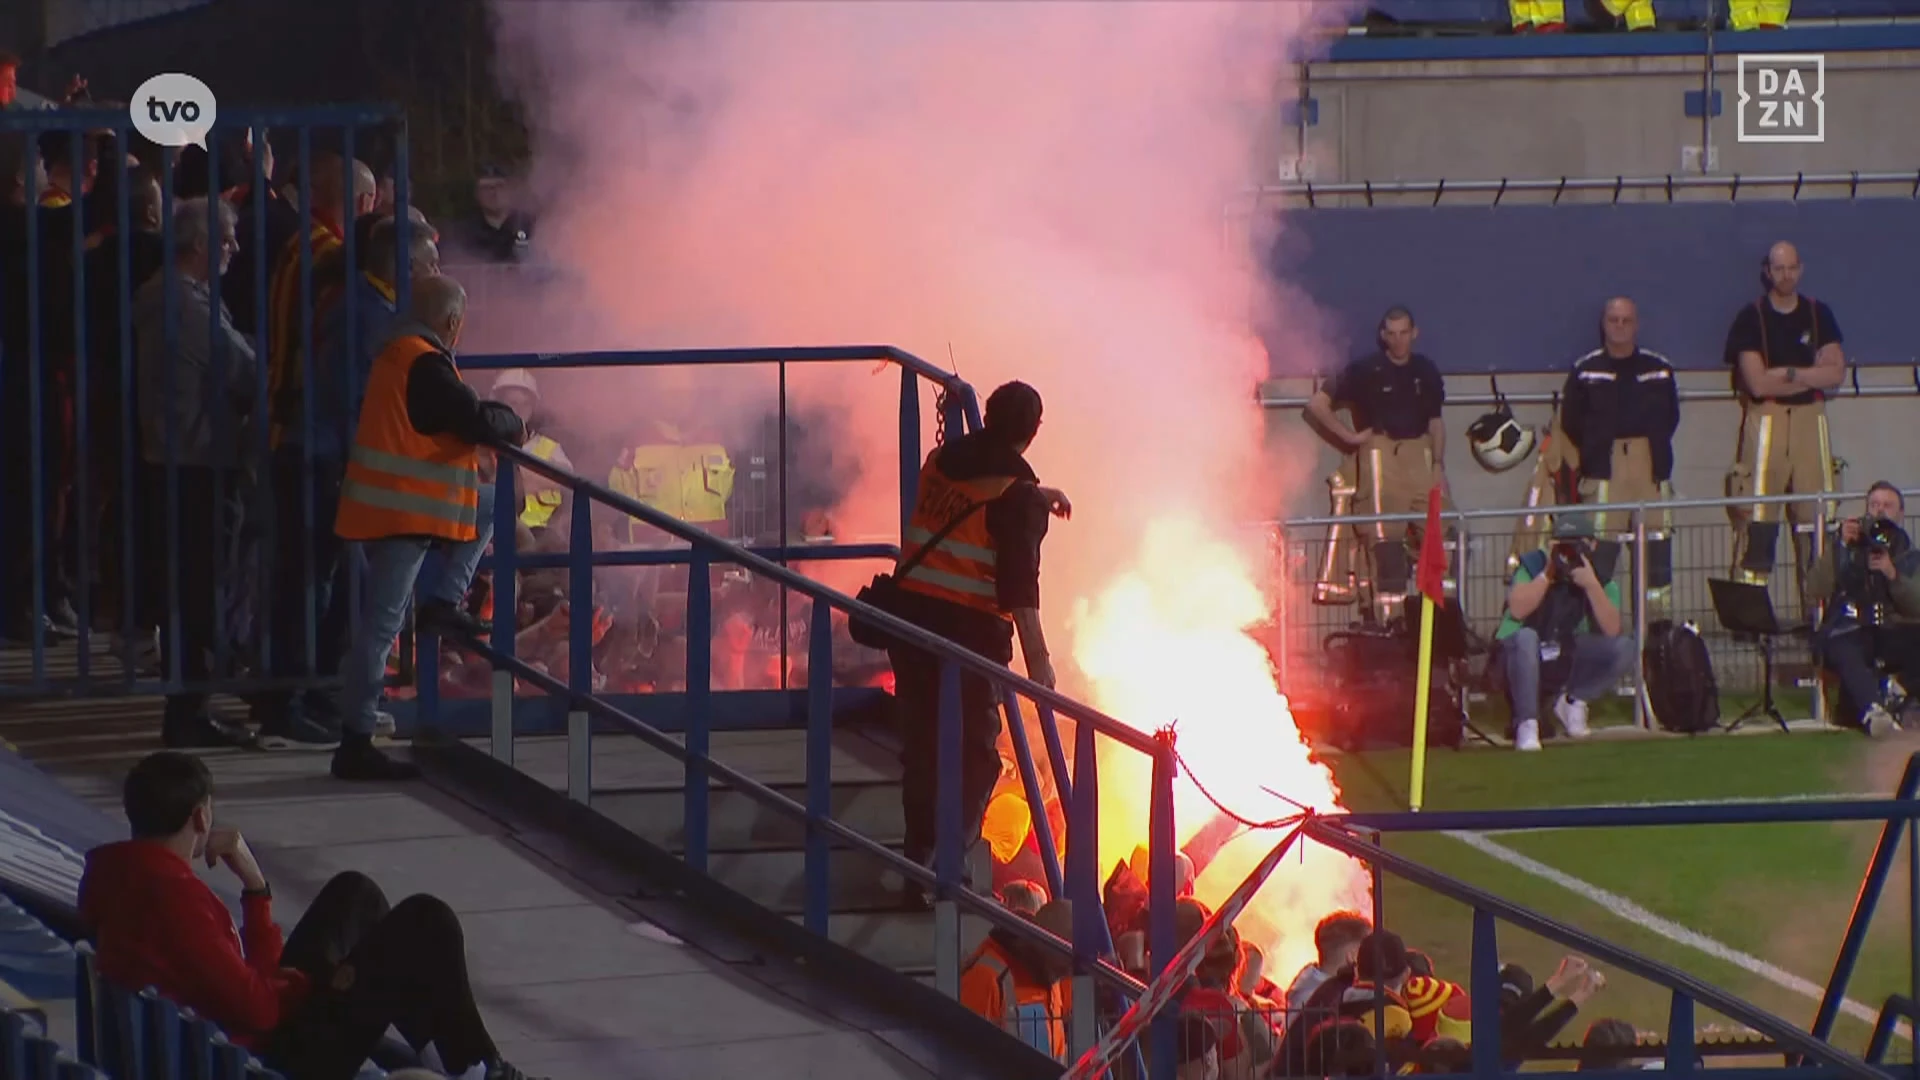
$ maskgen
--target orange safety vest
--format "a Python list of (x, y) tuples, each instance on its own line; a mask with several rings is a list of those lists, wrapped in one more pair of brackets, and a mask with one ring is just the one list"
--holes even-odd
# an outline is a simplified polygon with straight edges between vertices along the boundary
[(1010, 959), (996, 942), (989, 940), (980, 944), (963, 971), (959, 998), (965, 1007), (1002, 1027), (1040, 1051), (1064, 1060), (1067, 1049), (1066, 1022), (1070, 1006), (1070, 980), (1064, 980), (1051, 986), (1040, 986), (1016, 977)]
[(336, 518), (336, 534), (343, 539), (364, 541), (401, 536), (424, 536), (457, 542), (471, 541), (477, 537), (479, 477), (477, 447), (447, 434), (426, 437), (415, 430), (407, 416), (406, 393), (409, 372), (417, 359), (439, 349), (423, 336), (410, 335), (397, 338), (383, 349), (373, 365), (341, 491)]
[[(972, 513), (943, 538), (898, 581), (902, 588), (1007, 618), (998, 606), (995, 575), (996, 557), (984, 510)], [(951, 480), (937, 467), (938, 449), (927, 460), (919, 474), (917, 501), (902, 540), (914, 548), (903, 552), (900, 566), (945, 526), (975, 503), (984, 503), (1000, 497), (1015, 481), (1014, 477), (996, 476), (964, 481)]]

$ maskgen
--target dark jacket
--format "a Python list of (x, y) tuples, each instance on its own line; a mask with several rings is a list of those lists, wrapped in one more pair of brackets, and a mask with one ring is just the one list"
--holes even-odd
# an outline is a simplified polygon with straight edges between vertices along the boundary
[(1562, 426), (1579, 450), (1582, 479), (1610, 480), (1613, 444), (1620, 439), (1644, 438), (1649, 441), (1655, 482), (1670, 481), (1674, 462), (1672, 442), (1679, 420), (1679, 401), (1672, 363), (1660, 354), (1642, 349), (1625, 358), (1615, 358), (1598, 348), (1577, 360), (1563, 390)]
[(1806, 596), (1827, 601), (1822, 624), (1823, 631), (1831, 632), (1859, 625), (1858, 615), (1848, 610), (1847, 599), (1857, 599), (1871, 590), (1871, 599), (1888, 604), (1891, 623), (1905, 625), (1920, 625), (1920, 551), (1910, 545), (1893, 555), (1898, 577), (1890, 583), (1866, 568), (1866, 552), (1840, 542), (1837, 528), (1826, 540), (1821, 554), (1808, 569), (1805, 586)]
[(409, 371), (406, 390), (408, 421), (419, 434), (430, 436), (448, 434), (477, 446), (506, 444), (519, 447), (526, 439), (525, 426), (518, 416), (503, 403), (482, 400), (460, 377), (449, 350), (433, 332), (410, 318), (396, 321), (385, 341), (407, 336), (422, 337), (437, 348), (416, 358)]

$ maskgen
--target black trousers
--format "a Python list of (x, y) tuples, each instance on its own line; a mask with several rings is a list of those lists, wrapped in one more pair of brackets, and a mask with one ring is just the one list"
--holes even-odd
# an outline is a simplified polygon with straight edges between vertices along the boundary
[[(214, 678), (213, 659), (220, 639), (219, 612), (223, 591), (221, 578), (234, 530), (232, 500), (241, 477), (236, 471), (193, 466), (179, 466), (174, 482), (178, 511), (174, 528), (169, 528), (167, 466), (149, 464), (145, 467), (148, 501), (147, 585), (159, 612), (166, 671), (171, 676), (173, 657), (178, 654), (182, 680), (204, 684)], [(168, 695), (164, 724), (170, 727), (189, 723), (205, 713), (209, 695), (202, 690)], [(177, 572), (177, 589), (169, 596), (167, 573), (170, 547)], [(177, 631), (167, 607), (170, 600), (178, 605)]]
[(1841, 691), (1840, 710), (1846, 722), (1860, 727), (1868, 709), (1881, 700), (1880, 678), (1875, 663), (1884, 663), (1891, 674), (1898, 676), (1909, 694), (1920, 694), (1920, 626), (1886, 626), (1882, 627), (1860, 627), (1823, 637), (1819, 644), (1820, 661), (1839, 680)]
[[(337, 676), (349, 631), (345, 578), (345, 546), (333, 531), (344, 466), (317, 460), (312, 469), (313, 507), (310, 522), (304, 507), (307, 470), (298, 448), (276, 452), (272, 467), (273, 530), (266, 538), (270, 546), (270, 578), (265, 621), (271, 631), (270, 671), (275, 677), (321, 679)], [(270, 714), (288, 714), (296, 707), (308, 713), (333, 711), (334, 695), (329, 691), (275, 691), (259, 695), (255, 702)], [(313, 590), (313, 614), (309, 621), (306, 600), (309, 579)], [(313, 641), (314, 665), (308, 668), (306, 652), (308, 639)], [(306, 571), (310, 552), (312, 577)]]
[[(902, 727), (902, 803), (905, 827), (905, 855), (924, 863), (934, 854), (937, 840), (938, 734), (940, 699), (940, 660), (915, 648), (890, 650), (895, 679), (896, 704)], [(979, 839), (987, 806), (1002, 769), (996, 742), (1002, 727), (1001, 708), (992, 684), (982, 676), (961, 673), (961, 739), (959, 776), (963, 854)]]
[(37, 565), (34, 558), (35, 523), (31, 510), (33, 476), (31, 414), (25, 399), (25, 379), (19, 381), (20, 400), (0, 401), (0, 485), (8, 494), (10, 505), (0, 516), (0, 610), (8, 620), (31, 610), (36, 576), (43, 582), (45, 611), (71, 596), (70, 562), (65, 524), (68, 483), (64, 421), (48, 386), (42, 385), (43, 400), (40, 448), (41, 511), (39, 530), (42, 551)]
[(289, 1080), (353, 1080), (368, 1057), (376, 1057), (387, 1029), (394, 1026), (415, 1052), (431, 1044), (454, 1075), (499, 1056), (484, 1026), (468, 980), (463, 933), (456, 914), (441, 900), (424, 894), (410, 897), (389, 909), (384, 894), (369, 877), (347, 871), (330, 880), (289, 935), (282, 954), (282, 965), (306, 973), (312, 986), (308, 999), (271, 1034), (261, 1057)]

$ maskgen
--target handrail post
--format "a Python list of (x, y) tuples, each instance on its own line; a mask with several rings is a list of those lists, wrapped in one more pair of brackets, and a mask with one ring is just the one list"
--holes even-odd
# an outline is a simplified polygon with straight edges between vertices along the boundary
[[(1834, 508), (1825, 499), (1815, 503), (1814, 534), (1811, 549), (1813, 558), (1816, 563), (1823, 558), (1828, 527), (1829, 510)], [(1828, 720), (1824, 690), (1825, 682), (1820, 666), (1816, 663), (1813, 674), (1811, 700), (1811, 717), (1818, 723), (1824, 723)], [(1825, 616), (1825, 597), (1815, 597), (1809, 625), (1818, 629)], [(1916, 1055), (1917, 1062), (1920, 1062), (1920, 1055)]]
[(1643, 504), (1634, 513), (1634, 589), (1635, 611), (1634, 674), (1634, 712), (1636, 724), (1643, 729), (1651, 729), (1654, 722), (1646, 682), (1645, 660), (1649, 630), (1649, 567), (1647, 509)]
[(1047, 879), (1049, 896), (1064, 897), (1063, 879), (1053, 832), (1047, 811), (1047, 804), (1023, 718), (1017, 693), (1009, 689), (1003, 695), (1002, 707), (1024, 794), (1029, 806), (1031, 828)]
[(1063, 808), (1071, 807), (1074, 785), (1069, 769), (1069, 763), (1060, 734), (1057, 716), (1051, 706), (1043, 702), (1035, 702), (1036, 710), (1039, 717), (1058, 797)]
[(1503, 1072), (1501, 1049), (1499, 960), (1497, 938), (1497, 920), (1492, 912), (1476, 906), (1473, 912), (1472, 923), (1469, 999), (1472, 1073), (1478, 1077), (1496, 1077)]
[(1278, 581), (1276, 665), (1278, 686), (1284, 695), (1290, 692), (1291, 623), (1294, 585), (1292, 570), (1290, 537), (1287, 523), (1283, 521), (1277, 525), (1275, 544), (1278, 551)]
[[(1176, 906), (1177, 900), (1176, 841), (1173, 789), (1176, 761), (1172, 731), (1157, 733), (1149, 799), (1149, 846), (1148, 903), (1150, 983), (1160, 980), (1181, 944), (1176, 940)], [(1178, 1067), (1177, 1046), (1179, 1031), (1177, 1010), (1162, 1010), (1150, 1027), (1150, 1080), (1173, 1080)]]
[(949, 997), (958, 999), (960, 976), (958, 908), (952, 894), (962, 888), (962, 816), (961, 795), (963, 765), (961, 728), (962, 688), (960, 667), (950, 658), (938, 658), (939, 678), (935, 783), (936, 810), (934, 920), (935, 973), (936, 987)]
[(901, 536), (905, 536), (917, 498), (917, 483), (921, 454), (919, 378), (915, 371), (903, 365), (901, 369), (901, 382), (899, 408), (899, 476)]
[(804, 924), (811, 933), (828, 936), (831, 906), (830, 883), (830, 848), (827, 835), (818, 823), (832, 817), (833, 633), (831, 606), (815, 600), (811, 608), (808, 650), (806, 773), (808, 823), (806, 831)]
[(687, 595), (687, 642), (685, 743), (688, 753), (684, 776), (684, 860), (692, 869), (705, 874), (708, 860), (709, 778), (705, 761), (710, 752), (709, 719), (711, 696), (711, 653), (712, 623), (710, 554), (696, 545), (691, 551)]
[(1072, 992), (1075, 1005), (1070, 1038), (1072, 1053), (1078, 1058), (1098, 1043), (1097, 985), (1091, 972), (1111, 934), (1106, 924), (1101, 895), (1098, 808), (1097, 758), (1093, 725), (1076, 720), (1073, 791), (1069, 812), (1068, 853), (1068, 885), (1073, 906), (1075, 969)]
[[(1809, 1032), (1815, 1039), (1826, 1040), (1830, 1036), (1878, 903), (1893, 865), (1893, 859), (1910, 818), (1907, 822), (1892, 820), (1886, 822), (1869, 864), (1834, 965)], [(1900, 800), (1913, 800), (1920, 791), (1920, 753), (1910, 757), (1894, 797)], [(1920, 911), (1911, 917), (1920, 920)]]
[[(494, 483), (495, 492), (491, 595), (492, 607), (491, 645), (496, 651), (507, 657), (515, 656), (517, 618), (517, 581), (516, 508), (519, 502), (516, 490), (516, 467), (509, 461), (497, 462)], [(514, 761), (514, 679), (511, 670), (495, 665), (491, 672), (490, 716), (491, 754), (494, 759), (511, 767)]]
[(1695, 1002), (1683, 992), (1675, 990), (1671, 997), (1665, 1064), (1667, 1074), (1689, 1075), (1695, 1071)]
[(568, 600), (569, 686), (575, 696), (567, 705), (567, 785), (569, 798), (584, 805), (591, 803), (592, 759), (591, 719), (580, 700), (593, 694), (593, 549), (590, 500), (575, 498), (572, 503), (569, 545), (569, 595)]

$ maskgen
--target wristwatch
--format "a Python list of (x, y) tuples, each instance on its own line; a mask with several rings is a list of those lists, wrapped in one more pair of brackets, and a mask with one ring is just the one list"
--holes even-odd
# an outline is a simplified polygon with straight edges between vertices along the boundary
[(242, 894), (243, 898), (261, 898), (272, 899), (272, 893), (271, 886), (269, 882), (258, 889), (243, 889)]

